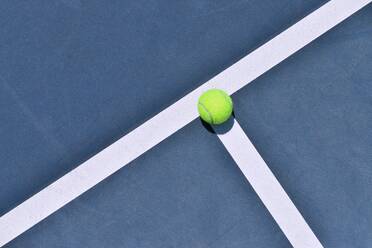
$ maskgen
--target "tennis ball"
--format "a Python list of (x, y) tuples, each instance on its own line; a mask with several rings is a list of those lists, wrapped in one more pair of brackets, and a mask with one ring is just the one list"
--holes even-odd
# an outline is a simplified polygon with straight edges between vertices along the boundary
[(233, 103), (231, 97), (227, 93), (222, 90), (218, 89), (212, 89), (203, 93), (200, 97), (198, 101), (198, 111), (200, 115), (201, 119), (210, 124), (215, 125), (221, 124), (229, 119), (232, 113), (233, 107)]

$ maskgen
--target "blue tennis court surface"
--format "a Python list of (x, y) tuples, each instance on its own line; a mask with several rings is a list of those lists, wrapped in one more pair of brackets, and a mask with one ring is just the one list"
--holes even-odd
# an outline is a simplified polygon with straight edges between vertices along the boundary
[[(325, 3), (319, 0), (181, 1), (65, 1), (2, 1), (0, 5), (0, 169), (0, 216), (12, 209), (200, 85)], [(369, 5), (233, 95), (235, 116), (324, 247), (372, 247), (372, 15), (372, 6)], [(208, 131), (197, 119), (131, 163), (5, 246), (10, 247), (126, 247), (130, 248), (203, 247), (292, 247), (216, 136)]]

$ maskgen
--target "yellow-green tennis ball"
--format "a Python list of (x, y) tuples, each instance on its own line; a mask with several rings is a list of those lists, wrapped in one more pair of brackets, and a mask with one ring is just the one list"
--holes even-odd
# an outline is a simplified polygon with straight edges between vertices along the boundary
[(233, 103), (231, 97), (227, 93), (222, 90), (216, 89), (212, 89), (203, 93), (200, 97), (198, 101), (198, 111), (200, 115), (201, 119), (210, 124), (215, 125), (221, 124), (229, 119), (232, 113), (233, 109)]

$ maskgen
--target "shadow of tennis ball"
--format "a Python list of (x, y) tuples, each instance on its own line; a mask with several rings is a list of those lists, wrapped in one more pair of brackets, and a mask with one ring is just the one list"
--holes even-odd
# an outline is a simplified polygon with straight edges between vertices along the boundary
[(199, 119), (202, 124), (207, 131), (214, 134), (223, 134), (227, 132), (232, 128), (234, 123), (235, 115), (234, 110), (232, 113), (232, 117), (230, 118), (225, 122), (219, 125), (212, 125), (206, 122), (202, 119), (199, 116)]

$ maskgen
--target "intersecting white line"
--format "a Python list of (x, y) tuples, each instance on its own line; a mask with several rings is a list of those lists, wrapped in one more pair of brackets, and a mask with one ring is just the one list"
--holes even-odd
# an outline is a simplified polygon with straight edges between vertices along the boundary
[(212, 88), (220, 88), (231, 94), (240, 89), (297, 51), (371, 2), (372, 0), (332, 0), (327, 3), (251, 53), (233, 65), (187, 95), (111, 145), (53, 183), (19, 205), (7, 213), (0, 217), (0, 246), (4, 245), (59, 209), (144, 153), (198, 117), (196, 106), (197, 98), (206, 90)]
[(298, 248), (324, 248), (298, 210), (267, 165), (255, 148), (237, 121), (232, 118), (228, 123), (221, 126), (214, 127), (219, 138), (257, 194), (263, 203), (277, 223), (293, 247)]

